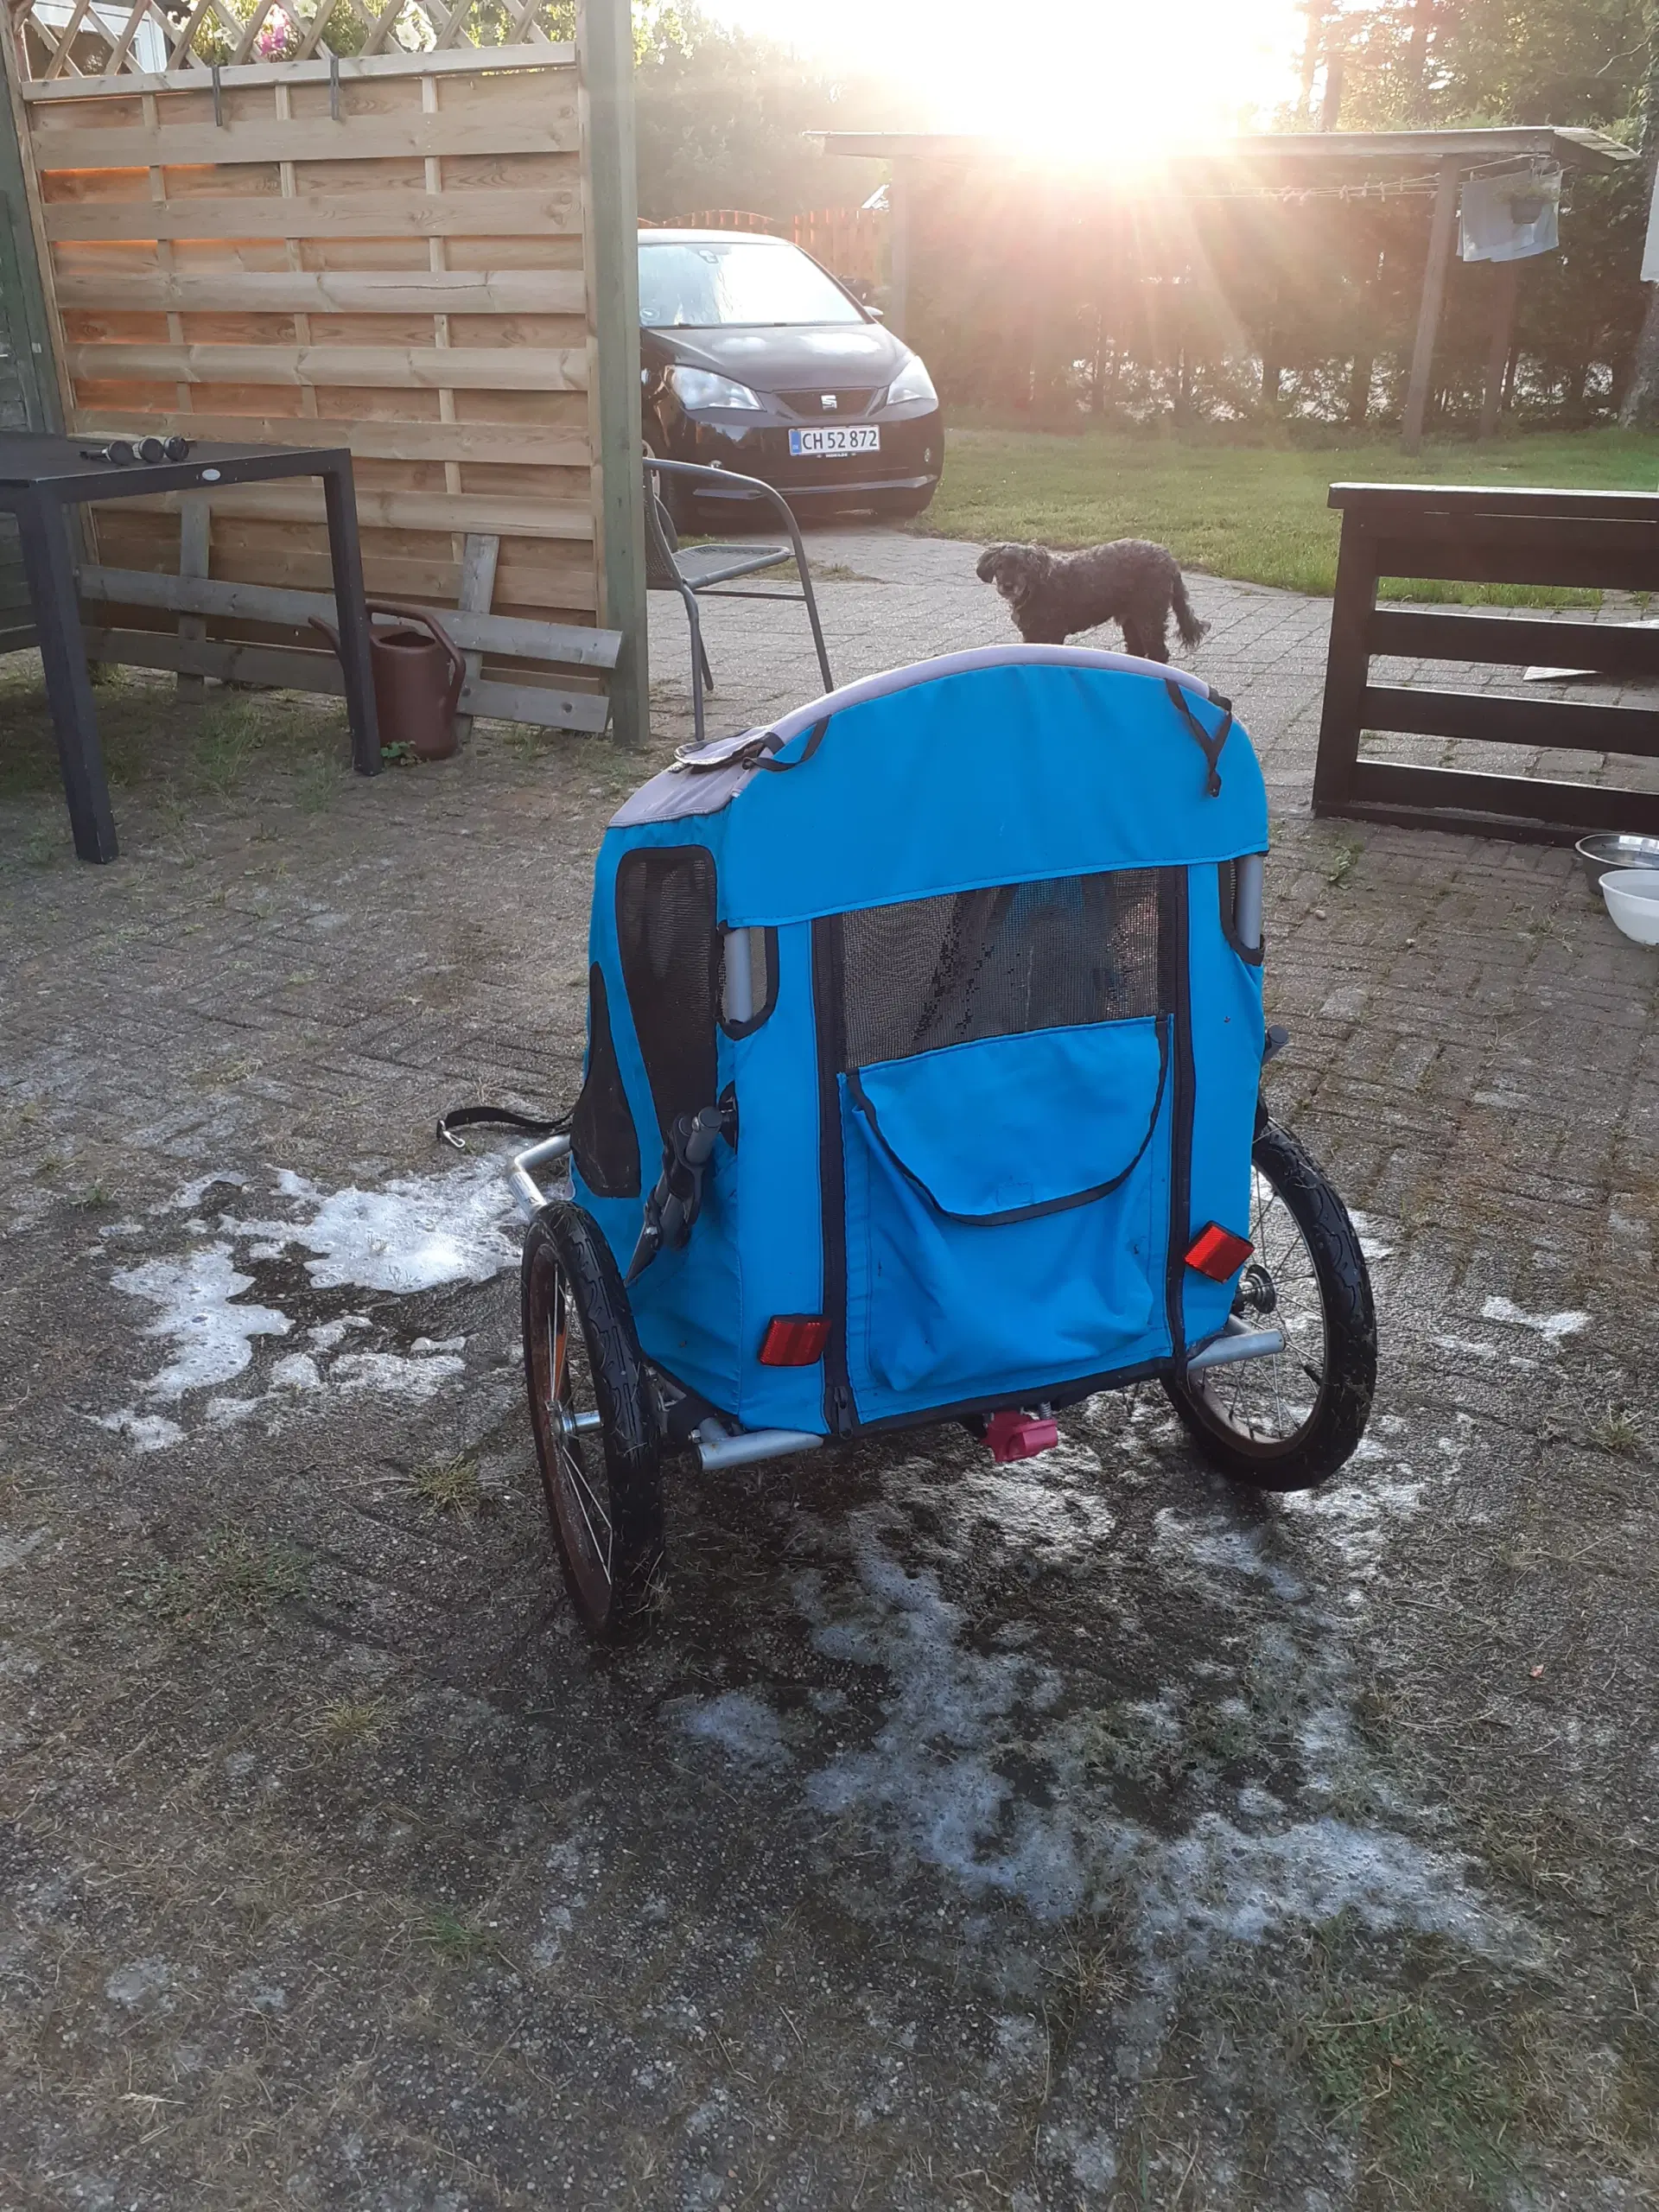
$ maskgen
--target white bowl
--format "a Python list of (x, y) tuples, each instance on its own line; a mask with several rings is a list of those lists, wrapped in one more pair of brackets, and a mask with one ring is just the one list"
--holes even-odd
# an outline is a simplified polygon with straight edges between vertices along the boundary
[(1608, 911), (1616, 925), (1627, 936), (1647, 945), (1659, 944), (1659, 869), (1620, 868), (1611, 871), (1602, 878), (1601, 888)]

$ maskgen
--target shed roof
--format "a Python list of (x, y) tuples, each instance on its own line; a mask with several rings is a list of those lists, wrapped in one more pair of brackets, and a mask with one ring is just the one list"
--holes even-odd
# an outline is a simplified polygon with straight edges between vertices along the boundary
[[(1453, 158), (1471, 167), (1539, 157), (1592, 171), (1612, 171), (1639, 159), (1635, 150), (1594, 130), (1535, 125), (1472, 129), (1371, 132), (1279, 133), (1211, 139), (1143, 158), (1108, 149), (1077, 165), (1098, 169), (1125, 166), (1165, 175), (1224, 170), (1356, 175), (1361, 172), (1402, 176)], [(869, 159), (918, 156), (934, 161), (1060, 166), (1055, 156), (1007, 138), (965, 133), (830, 131), (821, 134), (826, 154)]]

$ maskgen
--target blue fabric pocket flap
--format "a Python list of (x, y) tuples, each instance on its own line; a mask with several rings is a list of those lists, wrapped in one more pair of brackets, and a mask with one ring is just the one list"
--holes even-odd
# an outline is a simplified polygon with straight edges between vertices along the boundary
[(1108, 1194), (1129, 1175), (1145, 1151), (1158, 1120), (1167, 1075), (1167, 1017), (1160, 1016), (994, 1037), (858, 1070), (846, 1077), (848, 1094), (881, 1148), (939, 1211), (955, 1220), (993, 1226), (1084, 1205)]

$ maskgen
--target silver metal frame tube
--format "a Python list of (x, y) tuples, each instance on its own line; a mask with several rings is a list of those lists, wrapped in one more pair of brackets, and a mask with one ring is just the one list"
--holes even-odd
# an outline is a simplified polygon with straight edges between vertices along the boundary
[(546, 1195), (534, 1178), (532, 1170), (550, 1161), (569, 1156), (572, 1141), (568, 1135), (556, 1135), (539, 1141), (512, 1157), (507, 1176), (518, 1203), (527, 1217), (532, 1217), (547, 1201)]
[(826, 1440), (817, 1433), (769, 1428), (711, 1437), (701, 1431), (695, 1440), (701, 1465), (704, 1471), (738, 1467), (820, 1447)]
[(728, 1025), (734, 1026), (750, 1021), (754, 1013), (753, 973), (753, 932), (748, 927), (729, 929), (725, 934), (723, 968), (723, 1010)]
[(1251, 951), (1256, 950), (1262, 944), (1264, 866), (1265, 855), (1247, 855), (1236, 862), (1234, 931), (1240, 944)]
[(1285, 1340), (1281, 1331), (1275, 1329), (1254, 1332), (1230, 1325), (1229, 1332), (1192, 1355), (1185, 1365), (1188, 1377), (1213, 1367), (1278, 1354), (1285, 1350)]

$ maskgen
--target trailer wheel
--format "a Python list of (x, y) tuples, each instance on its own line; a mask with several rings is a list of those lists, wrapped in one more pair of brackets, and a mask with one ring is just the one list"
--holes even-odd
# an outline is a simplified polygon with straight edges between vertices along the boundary
[(1199, 1452), (1223, 1473), (1258, 1489), (1283, 1491), (1314, 1487), (1353, 1454), (1368, 1421), (1376, 1381), (1377, 1330), (1368, 1269), (1348, 1211), (1326, 1177), (1290, 1132), (1268, 1121), (1255, 1142), (1250, 1236), (1255, 1250), (1242, 1273), (1233, 1312), (1254, 1327), (1281, 1329), (1286, 1349), (1267, 1357), (1220, 1365), (1165, 1382), (1166, 1391)]
[(590, 1214), (573, 1203), (555, 1200), (537, 1213), (526, 1239), (520, 1274), (527, 1389), (542, 1481), (564, 1578), (575, 1605), (592, 1633), (604, 1639), (620, 1637), (638, 1621), (649, 1602), (663, 1548), (660, 1435), (653, 1395), (626, 1292), (614, 1258)]

